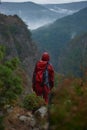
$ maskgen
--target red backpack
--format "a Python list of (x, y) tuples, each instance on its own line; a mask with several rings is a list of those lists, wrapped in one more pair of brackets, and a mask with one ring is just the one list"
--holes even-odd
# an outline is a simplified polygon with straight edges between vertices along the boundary
[(49, 63), (47, 62), (45, 67), (41, 67), (43, 68), (39, 67), (39, 65), (36, 66), (36, 72), (34, 74), (34, 82), (37, 82), (41, 84), (41, 86), (47, 85), (48, 87), (49, 85), (49, 76), (48, 67)]

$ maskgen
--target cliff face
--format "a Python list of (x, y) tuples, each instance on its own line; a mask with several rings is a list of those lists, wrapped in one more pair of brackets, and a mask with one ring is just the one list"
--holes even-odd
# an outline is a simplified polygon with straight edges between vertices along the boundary
[(38, 51), (37, 47), (33, 41), (32, 42), (31, 33), (29, 29), (28, 31), (26, 24), (16, 15), (12, 16), (8, 16), (1, 14), (0, 15), (0, 45), (2, 45), (6, 46), (7, 50), (6, 55), (7, 55), (7, 59), (9, 59), (9, 58), (17, 56), (21, 61), (21, 62), (25, 69), (28, 73), (29, 76), (33, 75), (32, 74), (33, 66), (34, 66), (38, 56)]

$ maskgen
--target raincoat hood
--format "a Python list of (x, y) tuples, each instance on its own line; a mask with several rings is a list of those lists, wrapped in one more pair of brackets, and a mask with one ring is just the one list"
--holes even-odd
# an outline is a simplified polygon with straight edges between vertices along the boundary
[(42, 60), (45, 61), (49, 61), (50, 59), (50, 57), (48, 53), (46, 52), (45, 51), (42, 55)]

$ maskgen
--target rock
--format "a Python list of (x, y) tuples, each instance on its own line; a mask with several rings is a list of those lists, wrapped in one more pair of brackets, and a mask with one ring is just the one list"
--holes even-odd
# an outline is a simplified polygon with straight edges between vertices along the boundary
[(39, 130), (48, 130), (48, 124), (49, 126), (48, 117), (48, 112), (46, 107), (44, 106), (42, 106), (42, 107), (38, 109), (35, 113), (36, 124), (36, 128), (39, 128)]
[(7, 109), (7, 112), (10, 113), (13, 111), (13, 107), (11, 107)]
[(25, 122), (27, 121), (27, 117), (23, 115), (19, 117), (19, 120)]
[(31, 112), (27, 112), (26, 115), (27, 116), (32, 118), (33, 116)]
[(44, 118), (47, 114), (47, 108), (43, 106), (42, 107), (38, 109), (35, 113), (36, 116), (41, 116), (39, 117)]
[(19, 118), (20, 121), (25, 122), (23, 123), (30, 125), (28, 126), (34, 127), (36, 125), (36, 121), (34, 117), (33, 118), (33, 114), (32, 117), (27, 116), (23, 115), (22, 114)]
[(34, 127), (36, 125), (36, 121), (35, 118), (31, 118), (30, 122), (30, 126)]

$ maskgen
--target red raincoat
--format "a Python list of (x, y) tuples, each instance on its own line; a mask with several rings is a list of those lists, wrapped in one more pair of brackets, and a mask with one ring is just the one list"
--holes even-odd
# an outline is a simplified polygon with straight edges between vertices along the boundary
[[(47, 104), (48, 104), (48, 97), (50, 92), (54, 85), (54, 71), (53, 66), (49, 63), (47, 69), (48, 67), (49, 79), (49, 83), (50, 87), (49, 87), (45, 85), (42, 87), (40, 82), (39, 81), (39, 76), (38, 78), (37, 73), (39, 70), (43, 70), (44, 71), (48, 62), (49, 62), (49, 56), (48, 53), (44, 53), (42, 56), (42, 59), (39, 61), (38, 61), (36, 65), (33, 73), (32, 84), (33, 91), (35, 91), (36, 95), (39, 96), (43, 96), (44, 99)], [(34, 79), (35, 77), (36, 75), (36, 80)]]

